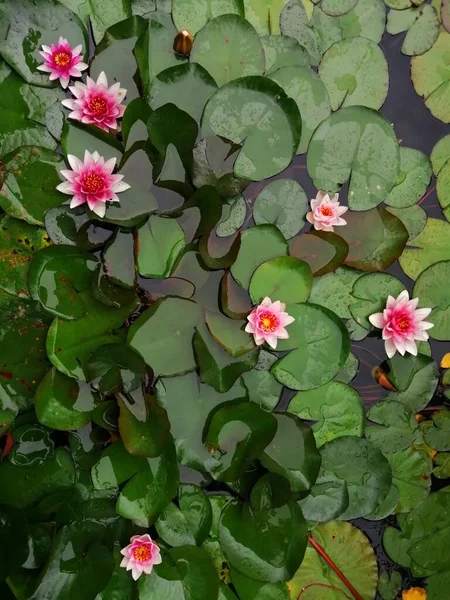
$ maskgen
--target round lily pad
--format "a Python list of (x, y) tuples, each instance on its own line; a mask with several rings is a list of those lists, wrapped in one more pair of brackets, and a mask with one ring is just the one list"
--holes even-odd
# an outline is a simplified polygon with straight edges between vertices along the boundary
[(294, 257), (287, 256), (269, 260), (258, 267), (253, 274), (250, 282), (249, 291), (252, 300), (254, 304), (258, 304), (267, 296), (274, 301), (278, 300), (283, 303), (295, 303), (304, 302), (308, 299), (312, 286), (312, 275), (311, 270), (308, 264)]
[(283, 35), (268, 35), (261, 38), (265, 55), (265, 74), (268, 75), (280, 68), (294, 65), (303, 67), (310, 65), (309, 55), (305, 49), (293, 38)]
[(339, 236), (332, 232), (316, 231), (312, 231), (307, 234), (298, 236), (290, 241), (290, 254), (308, 263), (315, 277), (321, 276), (336, 270), (344, 261), (348, 254), (349, 249), (347, 243)]
[(439, 29), (439, 19), (436, 11), (433, 6), (426, 4), (427, 5), (416, 7), (411, 7), (405, 10), (393, 10), (389, 11), (386, 29), (388, 33), (394, 35), (404, 31), (407, 31), (401, 50), (403, 54), (410, 55), (418, 55), (422, 54), (431, 48), (438, 37)]
[(404, 284), (394, 276), (387, 273), (368, 273), (360, 277), (354, 282), (351, 294), (353, 299), (349, 307), (351, 314), (358, 324), (369, 330), (374, 329), (369, 320), (370, 315), (381, 312), (385, 309), (387, 299), (389, 295), (395, 298), (405, 289)]
[(356, 105), (379, 109), (383, 104), (388, 93), (389, 81), (388, 65), (382, 51), (376, 43), (371, 40), (359, 37), (345, 39), (331, 46), (325, 53), (319, 67), (319, 74), (327, 89), (333, 111), (341, 107)]
[(426, 225), (427, 221), (427, 213), (420, 205), (416, 204), (405, 208), (396, 208), (388, 207), (386, 210), (396, 216), (404, 225), (408, 232), (410, 240), (415, 238), (422, 232)]
[(219, 237), (227, 237), (237, 232), (243, 226), (247, 212), (247, 205), (245, 199), (242, 195), (235, 196), (237, 197), (232, 198), (222, 205), (222, 216), (216, 228), (216, 235)]
[(280, 172), (289, 165), (298, 148), (301, 131), (301, 120), (297, 106), (276, 83), (266, 78), (254, 76), (233, 81), (222, 87), (207, 103), (202, 119), (202, 134), (207, 136), (214, 134), (227, 138), (236, 143), (244, 143), (237, 157), (234, 167), (234, 174), (239, 177), (256, 181), (272, 176)]
[(338, 16), (342, 15), (346, 13), (350, 10), (356, 5), (358, 0), (323, 0), (321, 4), (321, 9), (327, 14), (331, 16)]
[(200, 65), (212, 76), (219, 87), (231, 81), (242, 77), (262, 74), (265, 69), (265, 57), (262, 45), (257, 33), (250, 23), (241, 16), (234, 14), (224, 14), (213, 19), (196, 35), (194, 44), (190, 56), (191, 61)]
[(206, 25), (209, 20), (224, 14), (235, 14), (244, 17), (244, 8), (241, 0), (222, 0), (218, 3), (213, 0), (172, 0), (172, 18), (178, 30), (188, 30), (193, 36)]
[(432, 173), (430, 161), (427, 155), (417, 150), (410, 148), (400, 147), (400, 174), (397, 182), (385, 200), (386, 205), (396, 208), (403, 208), (408, 207), (416, 203), (424, 194), (431, 180)]
[(380, 114), (368, 108), (362, 107), (348, 107), (340, 110), (321, 123), (314, 133), (309, 146), (307, 166), (316, 188), (335, 193), (349, 178), (348, 200), (350, 209), (358, 211), (364, 211), (377, 205), (385, 198), (397, 181), (399, 169), (399, 151), (397, 139), (390, 123)]
[(301, 230), (305, 223), (305, 217), (309, 207), (308, 199), (304, 190), (300, 184), (294, 179), (278, 179), (267, 184), (257, 197), (253, 205), (253, 216), (256, 224), (271, 223), (277, 226), (287, 240), (293, 237)]
[(450, 224), (440, 219), (428, 218), (426, 225), (419, 235), (408, 242), (408, 247), (406, 247), (399, 258), (399, 262), (401, 267), (407, 276), (414, 280), (426, 269), (430, 266), (438, 262), (447, 260), (450, 253)]
[(413, 296), (419, 298), (419, 306), (425, 308), (432, 308), (431, 314), (425, 319), (435, 325), (428, 332), (431, 338), (439, 340), (450, 340), (450, 290), (448, 285), (450, 274), (450, 261), (443, 261), (432, 265), (422, 272), (417, 279), (413, 291)]

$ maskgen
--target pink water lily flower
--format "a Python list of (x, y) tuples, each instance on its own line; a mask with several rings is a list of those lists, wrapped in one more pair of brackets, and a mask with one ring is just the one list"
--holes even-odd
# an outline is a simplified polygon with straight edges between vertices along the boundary
[(419, 299), (417, 298), (410, 300), (408, 291), (404, 290), (395, 298), (388, 296), (385, 311), (372, 314), (369, 318), (370, 323), (376, 327), (382, 329), (382, 336), (385, 341), (385, 347), (386, 353), (389, 358), (393, 357), (397, 351), (403, 356), (406, 351), (416, 356), (418, 352), (415, 340), (420, 341), (426, 341), (430, 337), (426, 331), (435, 325), (424, 320), (430, 313), (432, 309), (428, 308), (417, 309)]
[(285, 304), (278, 301), (272, 302), (269, 297), (265, 297), (259, 306), (254, 308), (247, 318), (248, 322), (245, 329), (246, 332), (253, 334), (255, 343), (261, 346), (265, 341), (274, 349), (276, 349), (278, 339), (288, 339), (289, 337), (285, 327), (296, 320), (285, 311)]
[(70, 77), (81, 78), (81, 73), (88, 68), (87, 64), (83, 62), (81, 56), (82, 48), (81, 44), (72, 49), (67, 39), (60, 37), (57, 44), (50, 44), (52, 46), (42, 45), (42, 50), (38, 52), (44, 59), (44, 64), (36, 68), (40, 71), (50, 73), (49, 78), (52, 81), (59, 79), (63, 88), (67, 88), (69, 83)]
[(72, 99), (66, 99), (62, 101), (63, 105), (71, 110), (69, 117), (87, 124), (92, 124), (106, 131), (110, 129), (117, 129), (117, 120), (123, 116), (126, 106), (120, 103), (126, 96), (127, 90), (120, 87), (120, 81), (109, 87), (105, 72), (102, 71), (95, 82), (88, 76), (85, 84), (81, 82), (77, 82), (68, 88), (76, 98)]
[(313, 224), (316, 230), (320, 230), (334, 232), (334, 226), (340, 226), (345, 225), (348, 223), (340, 217), (349, 209), (344, 206), (340, 206), (338, 199), (340, 195), (336, 193), (332, 198), (326, 193), (322, 191), (318, 191), (316, 198), (311, 200), (311, 211), (307, 213), (306, 218), (309, 223)]
[(121, 550), (121, 553), (124, 557), (119, 566), (125, 567), (127, 571), (131, 570), (133, 579), (137, 580), (143, 573), (149, 575), (152, 571), (154, 565), (159, 565), (162, 561), (159, 546), (154, 542), (149, 534), (145, 534), (140, 536), (133, 536), (130, 540), (130, 544)]
[(120, 202), (117, 193), (130, 189), (130, 185), (122, 181), (123, 175), (112, 174), (117, 160), (113, 158), (106, 161), (98, 152), (90, 153), (86, 149), (83, 162), (76, 157), (70, 154), (66, 157), (73, 170), (61, 170), (60, 172), (67, 180), (57, 186), (57, 189), (63, 193), (73, 195), (70, 207), (72, 208), (87, 203), (90, 209), (100, 217), (104, 217), (106, 210), (106, 202)]

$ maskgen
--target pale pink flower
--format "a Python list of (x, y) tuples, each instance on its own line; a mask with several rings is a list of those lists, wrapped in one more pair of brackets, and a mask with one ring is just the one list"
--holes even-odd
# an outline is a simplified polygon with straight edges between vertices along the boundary
[(63, 88), (67, 88), (69, 83), (70, 77), (81, 77), (81, 72), (87, 69), (88, 65), (82, 61), (81, 53), (83, 46), (79, 45), (72, 49), (68, 41), (60, 36), (57, 44), (50, 44), (52, 46), (42, 45), (42, 50), (38, 52), (44, 59), (44, 64), (36, 68), (40, 71), (50, 73), (49, 78), (52, 81), (59, 79)]
[(100, 217), (104, 217), (106, 210), (106, 202), (120, 202), (117, 194), (131, 188), (128, 184), (122, 181), (123, 175), (112, 174), (117, 160), (113, 158), (106, 161), (96, 151), (92, 154), (86, 149), (83, 162), (76, 157), (69, 154), (67, 158), (72, 170), (60, 170), (61, 174), (68, 180), (56, 186), (63, 193), (73, 195), (70, 207), (72, 208), (87, 203), (90, 209)]
[(71, 110), (69, 117), (87, 124), (92, 124), (106, 131), (110, 129), (117, 129), (117, 120), (123, 116), (126, 106), (120, 103), (126, 95), (127, 90), (120, 87), (120, 81), (109, 87), (105, 72), (102, 71), (95, 82), (88, 75), (86, 84), (79, 82), (75, 82), (74, 86), (70, 86), (69, 89), (75, 97), (74, 99), (66, 99), (62, 101), (63, 105)]
[(416, 309), (419, 299), (417, 298), (410, 300), (408, 291), (404, 289), (395, 300), (392, 296), (388, 296), (385, 311), (372, 314), (369, 318), (370, 323), (376, 327), (383, 330), (382, 336), (385, 341), (385, 347), (386, 353), (389, 358), (393, 357), (397, 351), (403, 356), (406, 351), (416, 356), (418, 351), (415, 340), (422, 341), (428, 340), (429, 336), (426, 331), (435, 325), (424, 320), (430, 313), (432, 309), (428, 308)]
[(339, 194), (335, 193), (332, 199), (331, 197), (323, 191), (318, 191), (316, 198), (311, 200), (311, 211), (307, 213), (306, 218), (309, 223), (313, 224), (316, 230), (320, 230), (334, 232), (334, 226), (340, 226), (345, 225), (348, 223), (340, 217), (349, 209), (347, 207), (341, 206), (338, 200)]
[(148, 575), (151, 574), (154, 565), (159, 565), (162, 561), (159, 546), (154, 542), (149, 534), (145, 534), (140, 536), (133, 536), (130, 540), (130, 544), (121, 550), (121, 553), (124, 557), (120, 563), (120, 567), (126, 567), (127, 572), (131, 570), (133, 579), (136, 580), (144, 573)]
[(288, 339), (289, 337), (285, 327), (296, 320), (285, 311), (285, 304), (278, 301), (272, 303), (270, 297), (265, 297), (261, 304), (254, 308), (247, 318), (248, 322), (245, 329), (246, 332), (253, 334), (255, 343), (259, 346), (266, 342), (274, 349), (276, 349), (278, 339)]

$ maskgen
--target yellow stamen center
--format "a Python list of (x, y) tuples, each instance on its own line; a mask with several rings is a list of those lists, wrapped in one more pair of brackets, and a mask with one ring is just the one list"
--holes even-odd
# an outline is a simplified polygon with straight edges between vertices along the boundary
[(61, 66), (62, 67), (66, 66), (70, 63), (71, 59), (71, 57), (68, 52), (66, 52), (62, 51), (57, 53), (54, 58), (54, 61), (57, 66)]
[(136, 547), (133, 551), (133, 556), (135, 560), (139, 562), (143, 562), (147, 561), (151, 558), (151, 554), (150, 550), (148, 546), (143, 544), (143, 545)]
[(407, 330), (410, 326), (410, 320), (405, 317), (401, 317), (397, 322), (397, 324), (400, 330), (403, 331)]
[(262, 329), (267, 332), (273, 332), (277, 328), (278, 324), (278, 320), (274, 314), (268, 313), (262, 313), (259, 318), (259, 324)]
[(99, 113), (103, 113), (106, 111), (107, 107), (107, 103), (105, 99), (103, 97), (99, 96), (95, 96), (90, 100), (89, 105), (90, 108), (92, 112)]
[(99, 192), (103, 190), (104, 186), (104, 178), (99, 175), (95, 173), (91, 173), (87, 175), (84, 181), (84, 186), (90, 193), (94, 194)]
[(321, 209), (321, 211), (322, 215), (327, 216), (332, 216), (333, 213), (331, 209), (327, 206), (323, 206)]

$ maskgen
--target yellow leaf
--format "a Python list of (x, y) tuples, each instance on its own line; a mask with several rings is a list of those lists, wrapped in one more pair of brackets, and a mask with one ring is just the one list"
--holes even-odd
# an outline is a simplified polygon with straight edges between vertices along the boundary
[(443, 357), (440, 364), (441, 368), (450, 368), (450, 353), (448, 353), (443, 356)]
[(427, 593), (425, 589), (416, 587), (408, 590), (404, 590), (402, 593), (402, 600), (427, 600)]
[(387, 390), (396, 392), (397, 388), (392, 384), (387, 375), (380, 367), (376, 367), (378, 368), (374, 368), (372, 374), (377, 383)]

